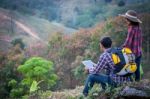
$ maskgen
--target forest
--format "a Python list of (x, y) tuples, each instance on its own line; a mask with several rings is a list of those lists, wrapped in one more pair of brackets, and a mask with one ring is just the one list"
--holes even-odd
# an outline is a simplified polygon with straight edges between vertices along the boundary
[[(140, 24), (143, 33), (142, 36), (143, 37), (142, 50), (143, 52), (141, 65), (144, 73), (140, 82), (132, 85), (134, 86), (140, 86), (140, 88), (144, 87), (147, 92), (150, 92), (150, 70), (149, 66), (150, 62), (150, 16), (150, 0), (80, 0), (12, 0), (0, 0), (0, 93), (1, 99), (84, 99), (81, 95), (83, 88), (87, 75), (84, 71), (84, 66), (81, 62), (88, 59), (93, 60), (95, 63), (99, 60), (99, 56), (102, 52), (99, 47), (99, 39), (104, 36), (110, 36), (113, 41), (113, 47), (120, 47), (124, 42), (126, 38), (127, 34), (127, 29), (126, 20), (118, 15), (124, 13), (130, 9), (137, 11), (139, 19), (142, 20), (142, 24)], [(111, 92), (107, 91), (107, 92), (96, 97), (92, 95), (89, 96), (88, 99), (98, 99), (104, 97), (106, 99), (111, 97), (114, 99), (118, 98), (118, 93), (122, 88), (115, 89)], [(98, 85), (96, 85), (91, 92), (99, 92)], [(142, 87), (139, 85), (144, 85)]]

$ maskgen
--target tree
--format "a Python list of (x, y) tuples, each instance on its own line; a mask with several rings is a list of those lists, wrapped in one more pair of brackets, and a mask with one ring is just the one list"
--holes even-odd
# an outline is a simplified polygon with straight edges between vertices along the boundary
[[(5, 52), (0, 52), (0, 95), (2, 99), (6, 99), (9, 98), (9, 95), (11, 91), (13, 84), (14, 86), (15, 81), (21, 80), (20, 79), (20, 75), (18, 74), (17, 67), (21, 64), (23, 64), (25, 60), (24, 51), (22, 50), (21, 49), (18, 45), (15, 46), (9, 49), (9, 51), (4, 53)], [(9, 85), (9, 84), (12, 79), (12, 86)], [(19, 90), (21, 89), (19, 89), (18, 92), (20, 92)], [(15, 89), (14, 91), (16, 91)], [(20, 95), (19, 93), (18, 95)]]
[(23, 82), (28, 85), (31, 85), (33, 81), (41, 82), (40, 81), (46, 82), (47, 86), (47, 89), (49, 89), (56, 83), (57, 77), (54, 73), (53, 64), (53, 62), (49, 61), (39, 57), (34, 57), (30, 58), (30, 59), (26, 61), (24, 65), (20, 65), (18, 68), (18, 71), (22, 73), (24, 77)]
[(121, 0), (118, 2), (118, 6), (121, 7), (125, 5), (125, 2), (122, 0)]
[(25, 45), (21, 38), (17, 38), (13, 40), (12, 40), (11, 44), (13, 44), (13, 46), (16, 46), (18, 43), (20, 47), (22, 49), (26, 48), (25, 47)]
[(46, 60), (40, 57), (33, 57), (29, 59), (24, 63), (25, 64), (19, 66), (17, 69), (17, 70), (22, 74), (23, 78), (20, 83), (12, 84), (11, 82), (15, 82), (11, 80), (10, 83), (10, 87), (11, 86), (14, 88), (11, 91), (11, 97), (15, 98), (17, 97), (21, 97), (17, 95), (19, 94), (18, 93), (23, 96), (23, 95), (31, 93), (29, 94), (31, 94), (38, 91), (39, 89), (41, 90), (45, 90), (50, 89), (56, 84), (57, 76), (58, 75), (55, 75), (53, 67), (53, 62)]

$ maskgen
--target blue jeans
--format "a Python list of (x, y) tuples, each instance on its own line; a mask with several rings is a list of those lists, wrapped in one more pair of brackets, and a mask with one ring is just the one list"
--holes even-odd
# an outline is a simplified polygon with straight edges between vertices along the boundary
[(140, 79), (140, 69), (141, 57), (143, 56), (140, 56), (136, 58), (135, 61), (137, 66), (137, 70), (135, 72), (135, 81), (139, 81)]
[(103, 89), (105, 90), (106, 86), (106, 82), (107, 83), (110, 85), (115, 85), (115, 84), (111, 78), (107, 75), (101, 74), (89, 74), (86, 80), (85, 85), (83, 92), (84, 93), (88, 94), (90, 88), (91, 89), (93, 87), (94, 83), (100, 83)]

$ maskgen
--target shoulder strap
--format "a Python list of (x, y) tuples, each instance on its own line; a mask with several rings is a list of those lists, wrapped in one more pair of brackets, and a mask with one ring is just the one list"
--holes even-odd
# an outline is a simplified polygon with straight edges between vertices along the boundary
[(109, 53), (118, 53), (119, 49), (121, 52), (121, 48), (115, 47), (111, 48), (106, 51)]

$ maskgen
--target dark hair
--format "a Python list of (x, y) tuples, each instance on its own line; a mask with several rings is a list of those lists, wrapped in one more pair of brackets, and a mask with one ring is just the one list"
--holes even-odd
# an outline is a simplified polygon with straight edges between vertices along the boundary
[(100, 41), (100, 42), (103, 46), (105, 48), (110, 48), (112, 44), (112, 41), (110, 37), (103, 37)]
[(139, 22), (134, 22), (126, 18), (130, 23), (129, 25), (135, 26), (139, 26)]

